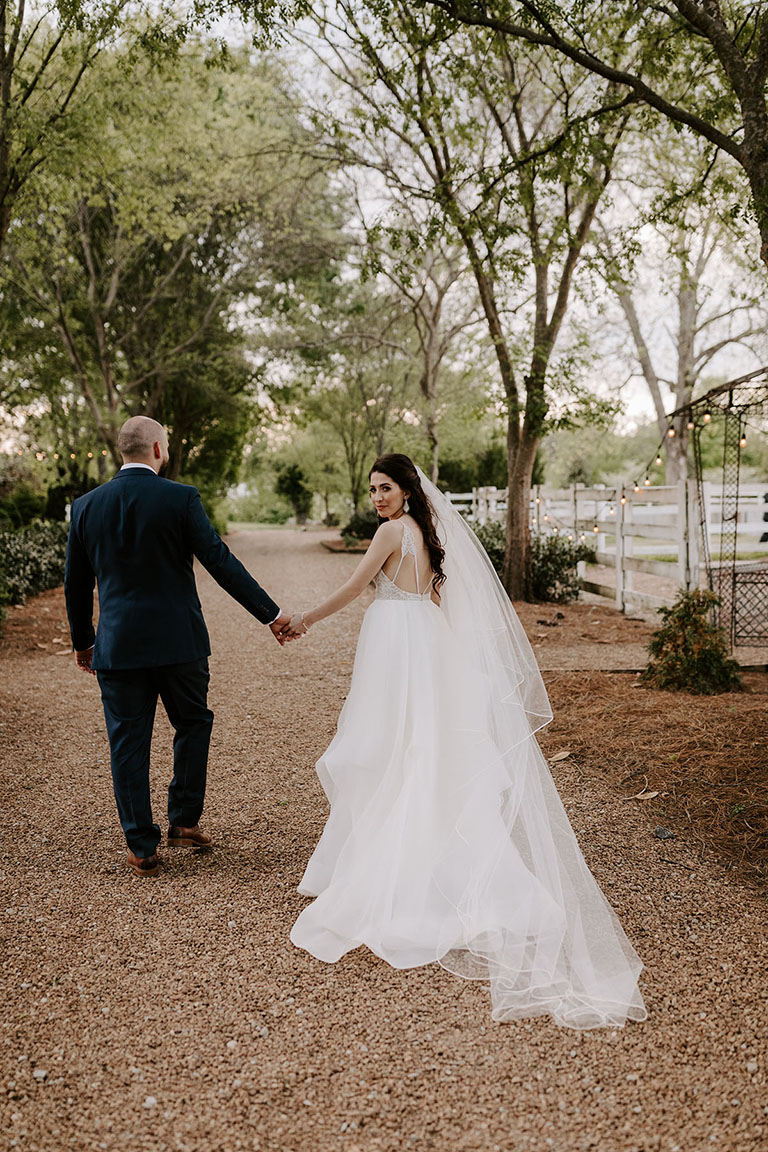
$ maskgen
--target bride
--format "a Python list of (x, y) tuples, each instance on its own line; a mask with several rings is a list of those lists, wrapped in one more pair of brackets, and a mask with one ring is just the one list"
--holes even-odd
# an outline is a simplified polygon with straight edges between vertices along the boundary
[(533, 653), (506, 594), (476, 536), (442, 494), (405, 455), (379, 457), (370, 472), (370, 496), (382, 522), (366, 554), (351, 578), (323, 603), (292, 618), (290, 632), (297, 637), (353, 600), (373, 580), (376, 595), (363, 620), (350, 688), (333, 740), (316, 767), (331, 813), (298, 890), (313, 899), (291, 929), (292, 943), (331, 963), (362, 944), (396, 969), (436, 963), (463, 977), (490, 980), (493, 1017), (500, 1021), (549, 1013), (557, 1024), (582, 1029), (646, 1018), (637, 982), (642, 965), (584, 861), (534, 734), (552, 718), (547, 696)]

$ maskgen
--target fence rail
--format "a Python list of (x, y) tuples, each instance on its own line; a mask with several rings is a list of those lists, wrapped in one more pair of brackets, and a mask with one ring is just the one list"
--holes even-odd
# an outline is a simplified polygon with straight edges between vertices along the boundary
[[(718, 556), (725, 519), (720, 490), (708, 482), (703, 485), (704, 517), (700, 517), (695, 481), (689, 480), (670, 486), (652, 486), (607, 488), (575, 486), (569, 489), (533, 488), (531, 496), (531, 527), (536, 529), (594, 541), (597, 557), (596, 566), (579, 564), (579, 581), (584, 590), (612, 599), (620, 610), (648, 611), (669, 604), (680, 587), (690, 589), (705, 584), (702, 520), (711, 556)], [(768, 564), (768, 485), (753, 484), (740, 486), (737, 537), (739, 547), (764, 556)], [(475, 523), (505, 519), (507, 490), (488, 487), (462, 493), (448, 493), (453, 504)]]

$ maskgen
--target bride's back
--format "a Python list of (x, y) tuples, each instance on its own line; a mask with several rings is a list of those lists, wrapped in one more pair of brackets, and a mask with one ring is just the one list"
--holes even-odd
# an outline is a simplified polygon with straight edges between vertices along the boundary
[(397, 587), (406, 592), (424, 594), (429, 591), (433, 575), (429, 553), (425, 545), (420, 527), (412, 517), (405, 515), (398, 519), (397, 523), (402, 525), (402, 535), (401, 546), (388, 559), (383, 566), (382, 571)]

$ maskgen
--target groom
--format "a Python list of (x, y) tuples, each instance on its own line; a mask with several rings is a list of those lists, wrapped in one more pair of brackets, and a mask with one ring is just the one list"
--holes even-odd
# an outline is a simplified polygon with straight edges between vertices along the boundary
[[(65, 572), (65, 596), (77, 666), (98, 676), (110, 746), (112, 775), (119, 816), (128, 847), (127, 866), (140, 877), (158, 873), (160, 829), (152, 820), (149, 784), (150, 747), (156, 704), (160, 697), (174, 729), (174, 773), (168, 793), (169, 845), (209, 846), (212, 839), (200, 829), (213, 713), (207, 707), (209, 639), (195, 584), (193, 565), (194, 556), (235, 600), (270, 629), (282, 645), (290, 620), (230, 552), (208, 520), (197, 489), (161, 478), (158, 473), (169, 462), (167, 431), (154, 420), (139, 415), (128, 420), (119, 431), (118, 447), (125, 463), (112, 481), (73, 501)], [(96, 633), (93, 626), (94, 583), (98, 583), (100, 615)]]

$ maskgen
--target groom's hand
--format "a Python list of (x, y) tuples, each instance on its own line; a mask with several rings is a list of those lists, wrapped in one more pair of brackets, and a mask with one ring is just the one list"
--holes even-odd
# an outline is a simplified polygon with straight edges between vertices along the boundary
[(269, 626), (278, 643), (282, 646), (290, 639), (288, 632), (291, 618), (289, 614), (285, 613), (281, 613)]
[(75, 651), (76, 663), (78, 668), (93, 675), (96, 674), (91, 665), (94, 649), (93, 645), (84, 651)]

